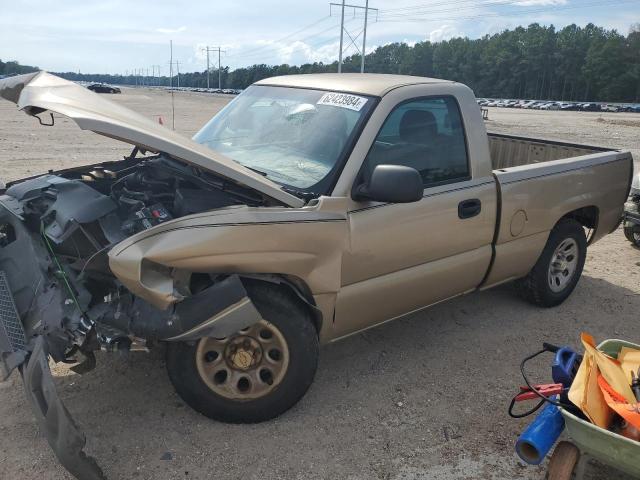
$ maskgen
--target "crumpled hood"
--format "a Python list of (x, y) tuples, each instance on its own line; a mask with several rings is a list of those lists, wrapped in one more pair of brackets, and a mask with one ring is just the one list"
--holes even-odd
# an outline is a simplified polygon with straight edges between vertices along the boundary
[(64, 115), (75, 121), (81, 129), (87, 130), (131, 144), (152, 152), (162, 152), (255, 190), (288, 206), (299, 207), (305, 205), (303, 200), (284, 191), (277, 184), (231, 160), (127, 108), (113, 102), (79, 85), (46, 72), (38, 72), (0, 80), (0, 97), (17, 104), (19, 108), (29, 115), (36, 115), (46, 110)]

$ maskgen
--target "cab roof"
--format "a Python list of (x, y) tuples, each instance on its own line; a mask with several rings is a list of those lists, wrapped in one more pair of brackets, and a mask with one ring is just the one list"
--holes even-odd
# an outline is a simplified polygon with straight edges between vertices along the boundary
[(390, 91), (399, 87), (418, 84), (455, 83), (450, 81), (424, 77), (404, 75), (377, 74), (343, 73), (320, 73), (314, 74), (291, 75), (274, 77), (261, 80), (254, 84), (259, 85), (276, 86), (298, 88), (307, 88), (376, 96), (383, 96)]

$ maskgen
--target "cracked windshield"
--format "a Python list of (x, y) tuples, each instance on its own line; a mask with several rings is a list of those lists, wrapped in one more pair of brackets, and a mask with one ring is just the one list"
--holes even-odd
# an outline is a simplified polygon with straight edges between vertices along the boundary
[(196, 141), (267, 177), (272, 181), (299, 189), (309, 189), (327, 177), (343, 156), (362, 119), (373, 105), (373, 100), (367, 97), (343, 93), (314, 90), (261, 86), (253, 86), (248, 89), (208, 122), (194, 137)]

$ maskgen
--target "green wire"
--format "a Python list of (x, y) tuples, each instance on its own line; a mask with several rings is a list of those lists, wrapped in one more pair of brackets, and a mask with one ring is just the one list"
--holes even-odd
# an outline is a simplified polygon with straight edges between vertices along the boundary
[(61, 274), (68, 291), (71, 296), (74, 303), (78, 309), (79, 312), (84, 315), (83, 311), (68, 280), (67, 275), (54, 252), (48, 238), (45, 233), (44, 228), (44, 222), (41, 221), (41, 234), (50, 253)]

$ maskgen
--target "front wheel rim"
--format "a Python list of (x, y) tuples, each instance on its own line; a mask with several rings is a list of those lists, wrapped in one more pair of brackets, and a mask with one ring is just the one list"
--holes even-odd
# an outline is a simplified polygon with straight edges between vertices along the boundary
[(238, 401), (254, 400), (266, 396), (281, 384), (289, 365), (290, 355), (286, 340), (280, 331), (274, 324), (263, 319), (255, 324), (227, 337), (219, 339), (210, 337), (202, 338), (198, 343), (196, 350), (196, 365), (200, 376), (206, 385), (215, 393), (227, 399)]
[(555, 250), (551, 258), (548, 271), (548, 283), (550, 288), (554, 293), (558, 293), (564, 290), (574, 277), (577, 269), (579, 253), (579, 248), (577, 242), (572, 238), (567, 238), (561, 242)]

